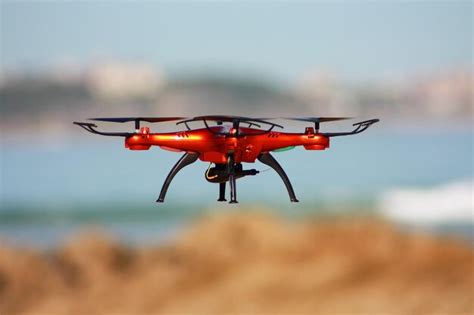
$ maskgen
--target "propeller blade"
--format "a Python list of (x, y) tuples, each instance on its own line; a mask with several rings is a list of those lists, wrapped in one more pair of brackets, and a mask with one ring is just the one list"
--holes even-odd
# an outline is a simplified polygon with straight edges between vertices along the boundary
[(263, 120), (259, 118), (248, 117), (242, 116), (220, 115), (208, 115), (206, 116), (201, 116), (195, 117), (188, 121), (194, 121), (203, 120), (221, 122), (231, 122), (235, 123), (238, 122), (238, 123), (242, 122), (246, 123), (250, 122), (263, 123), (269, 125), (275, 126), (281, 128), (283, 128), (283, 126)]
[(224, 115), (207, 115), (205, 116), (200, 116), (193, 118), (196, 120), (200, 120), (219, 121), (225, 122), (242, 121), (247, 121), (254, 120), (254, 118), (240, 116)]
[(303, 121), (316, 123), (327, 122), (344, 120), (353, 119), (350, 117), (284, 117), (284, 119), (299, 121)]
[(164, 122), (182, 120), (187, 118), (185, 117), (117, 117), (115, 118), (89, 118), (89, 120), (96, 121), (112, 122), (117, 123), (121, 123), (135, 121), (143, 121), (151, 123), (157, 123)]

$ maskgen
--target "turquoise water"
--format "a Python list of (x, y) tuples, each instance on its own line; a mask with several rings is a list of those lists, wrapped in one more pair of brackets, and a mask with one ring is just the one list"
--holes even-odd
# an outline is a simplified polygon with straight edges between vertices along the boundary
[[(165, 204), (154, 203), (169, 170), (180, 155), (153, 147), (150, 151), (127, 151), (121, 140), (112, 138), (79, 138), (52, 144), (38, 143), (2, 143), (2, 170), (0, 218), (0, 235), (15, 239), (33, 240), (38, 233), (48, 239), (47, 243), (84, 224), (96, 224), (107, 227), (126, 238), (141, 240), (146, 233), (159, 234), (212, 209), (231, 212), (234, 207), (217, 203), (218, 186), (206, 182), (203, 175), (208, 165), (199, 161), (180, 172), (170, 186)], [(260, 207), (297, 216), (334, 208), (355, 208), (366, 209), (372, 207), (381, 193), (395, 187), (427, 187), (473, 177), (472, 154), (472, 131), (443, 133), (439, 132), (413, 134), (384, 130), (353, 137), (334, 138), (330, 149), (325, 151), (306, 151), (302, 148), (274, 154), (291, 179), (300, 203), (290, 204), (283, 183), (272, 170), (238, 181), (238, 197), (241, 207)], [(264, 164), (245, 165), (262, 170), (268, 169)]]
[[(153, 205), (168, 172), (180, 155), (153, 147), (150, 151), (129, 151), (123, 148), (122, 140), (110, 138), (96, 138), (90, 142), (73, 140), (60, 144), (47, 145), (41, 144), (3, 144), (2, 149), (2, 173), (1, 200), (3, 209), (13, 206), (31, 208), (69, 208), (76, 205), (88, 205), (130, 202), (136, 202)], [(331, 201), (333, 197), (348, 199), (370, 199), (379, 192), (391, 187), (415, 185), (422, 186), (439, 184), (444, 182), (472, 177), (472, 133), (428, 134), (413, 135), (390, 133), (380, 133), (333, 139), (330, 149), (325, 151), (306, 151), (302, 148), (274, 154), (289, 175), (302, 204), (309, 205), (319, 200)], [(208, 164), (197, 162), (182, 171), (174, 180), (167, 195), (166, 205), (196, 202), (200, 205), (212, 205), (217, 196), (217, 185), (207, 183), (203, 176)], [(286, 203), (288, 199), (283, 184), (275, 173), (271, 170), (254, 177), (246, 177), (237, 183), (240, 202)], [(245, 165), (262, 170), (267, 166), (257, 163)]]

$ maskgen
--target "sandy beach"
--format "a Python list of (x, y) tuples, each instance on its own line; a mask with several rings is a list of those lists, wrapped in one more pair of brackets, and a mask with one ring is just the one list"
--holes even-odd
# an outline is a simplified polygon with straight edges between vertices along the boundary
[(201, 219), (170, 243), (159, 247), (129, 248), (99, 233), (86, 233), (75, 236), (59, 248), (45, 252), (14, 248), (2, 243), (0, 250), (0, 315), (16, 314), (383, 314), (472, 314), (474, 310), (474, 250), (467, 242), (408, 231), (403, 231), (384, 221), (368, 218), (344, 218), (289, 222), (267, 214), (242, 213), (213, 216)]

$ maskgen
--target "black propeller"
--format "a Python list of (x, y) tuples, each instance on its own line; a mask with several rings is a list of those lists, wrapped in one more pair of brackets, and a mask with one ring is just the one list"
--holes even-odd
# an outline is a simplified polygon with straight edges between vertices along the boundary
[(337, 121), (344, 120), (353, 119), (349, 117), (285, 117), (284, 119), (299, 121), (312, 122), (315, 124), (315, 130), (319, 132), (320, 127), (320, 123), (325, 122)]
[(208, 115), (206, 116), (202, 116), (194, 117), (193, 120), (203, 120), (221, 122), (234, 122), (232, 123), (241, 122), (252, 122), (263, 123), (263, 124), (279, 126), (280, 128), (280, 125), (275, 124), (268, 122), (263, 119), (250, 117), (241, 116), (223, 115)]
[(191, 130), (187, 123), (195, 121), (202, 121), (205, 125), (207, 129), (214, 133), (216, 133), (209, 128), (207, 121), (215, 121), (219, 126), (224, 122), (232, 122), (234, 128), (238, 133), (234, 136), (239, 136), (243, 135), (239, 129), (240, 123), (244, 123), (249, 124), (249, 128), (250, 126), (262, 127), (258, 124), (265, 124), (270, 126), (268, 130), (263, 131), (263, 133), (269, 132), (276, 127), (281, 128), (285, 128), (278, 124), (272, 123), (258, 118), (246, 117), (242, 116), (220, 115), (207, 115), (205, 116), (198, 116), (191, 119), (180, 121), (176, 125), (183, 124), (190, 130)]
[(140, 122), (143, 121), (151, 123), (156, 123), (174, 121), (186, 119), (186, 117), (118, 117), (114, 118), (89, 118), (89, 120), (98, 121), (110, 122), (119, 123), (123, 123), (133, 121), (135, 122), (135, 129), (140, 129)]

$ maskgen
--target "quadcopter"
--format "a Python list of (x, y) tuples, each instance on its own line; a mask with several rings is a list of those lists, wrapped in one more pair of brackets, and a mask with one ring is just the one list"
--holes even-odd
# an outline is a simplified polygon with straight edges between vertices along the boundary
[[(177, 173), (185, 167), (199, 160), (210, 163), (204, 175), (207, 182), (219, 184), (219, 197), (217, 201), (226, 201), (226, 182), (230, 183), (230, 203), (237, 203), (237, 197), (236, 180), (244, 177), (257, 175), (259, 171), (255, 169), (243, 169), (242, 163), (253, 163), (257, 160), (275, 170), (285, 184), (291, 202), (298, 202), (291, 183), (284, 170), (270, 152), (288, 150), (301, 145), (307, 150), (324, 150), (329, 148), (331, 137), (355, 135), (364, 131), (380, 119), (372, 119), (353, 124), (354, 130), (347, 132), (320, 132), (320, 123), (350, 119), (345, 117), (317, 117), (283, 118), (312, 124), (301, 133), (291, 133), (275, 131), (275, 127), (283, 130), (284, 126), (268, 121), (273, 118), (256, 118), (236, 116), (222, 116), (212, 115), (191, 118), (179, 117), (133, 117), (111, 118), (91, 118), (92, 121), (119, 123), (134, 122), (135, 126), (135, 132), (101, 132), (94, 123), (78, 122), (73, 123), (92, 133), (104, 136), (124, 137), (125, 141), (125, 147), (131, 150), (148, 150), (152, 146), (158, 146), (162, 149), (171, 151), (184, 153), (168, 174), (163, 185), (157, 202), (163, 203), (170, 184)], [(159, 133), (150, 132), (150, 128), (146, 126), (141, 126), (141, 122), (152, 123), (160, 123), (177, 121), (176, 126), (184, 125), (185, 129), (177, 132)], [(194, 122), (198, 122), (204, 125), (198, 129), (191, 129), (190, 124)]]

